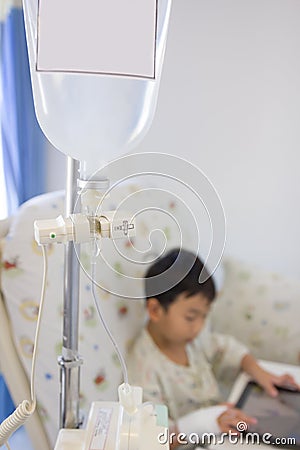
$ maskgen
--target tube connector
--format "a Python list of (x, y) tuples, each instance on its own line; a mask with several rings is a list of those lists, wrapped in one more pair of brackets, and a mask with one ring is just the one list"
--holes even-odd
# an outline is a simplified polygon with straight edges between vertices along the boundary
[(70, 217), (64, 218), (60, 215), (56, 219), (36, 220), (34, 224), (35, 239), (39, 245), (54, 243), (65, 243), (71, 241), (79, 243), (89, 242), (91, 238), (109, 238), (114, 239), (130, 237), (134, 236), (136, 231), (136, 225), (129, 212), (123, 211), (109, 211), (103, 213), (99, 216), (90, 216), (82, 214), (70, 214)]
[(129, 237), (135, 236), (136, 232), (136, 224), (130, 213), (125, 211), (108, 211), (102, 213), (99, 217), (101, 237), (104, 237), (114, 239)]
[(127, 383), (124, 383), (119, 386), (118, 390), (119, 400), (120, 403), (123, 407), (126, 412), (130, 415), (134, 414), (137, 412), (138, 408), (142, 403), (142, 399), (143, 391), (141, 387), (137, 386), (131, 386)]
[(38, 220), (34, 221), (34, 232), (37, 243), (41, 245), (53, 243), (65, 243), (69, 241), (73, 241), (76, 243), (80, 243), (89, 241), (90, 235), (90, 225), (87, 216), (80, 214), (72, 214), (67, 218), (63, 218), (61, 215), (54, 219)]

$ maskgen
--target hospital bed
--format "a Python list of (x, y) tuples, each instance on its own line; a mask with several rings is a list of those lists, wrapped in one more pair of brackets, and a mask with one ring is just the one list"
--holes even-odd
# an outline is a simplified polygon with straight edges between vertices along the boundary
[[(64, 211), (64, 191), (58, 191), (34, 198), (22, 205), (13, 217), (1, 223), (1, 251), (0, 352), (0, 367), (15, 403), (30, 397), (28, 380), (31, 369), (32, 350), (43, 272), (41, 250), (34, 239), (33, 222), (37, 219), (55, 218)], [(222, 289), (216, 302), (212, 315), (212, 327), (219, 331), (232, 334), (247, 344), (253, 353), (260, 358), (296, 365), (300, 364), (300, 330), (298, 325), (300, 282), (268, 272), (246, 262), (227, 257), (224, 261)], [(170, 194), (164, 193), (160, 198), (159, 208), (139, 217), (137, 221), (138, 232), (131, 243), (119, 241), (117, 248), (109, 247), (110, 242), (103, 240), (102, 250), (109, 258), (108, 264), (97, 263), (97, 295), (105, 318), (123, 353), (143, 325), (145, 318), (144, 301), (121, 297), (118, 293), (129, 294), (133, 297), (143, 297), (143, 290), (141, 277), (149, 261), (141, 259), (138, 265), (126, 265), (124, 255), (130, 259), (134, 246), (142, 250), (148, 245), (150, 235), (152, 256), (158, 256), (163, 244), (170, 248), (178, 245), (178, 223), (187, 239), (191, 232), (189, 223), (184, 220), (185, 212), (183, 205)], [(59, 370), (57, 360), (62, 347), (63, 245), (55, 244), (48, 247), (48, 276), (45, 308), (38, 351), (36, 385), (38, 404), (36, 413), (27, 421), (25, 425), (35, 450), (48, 450), (54, 447), (59, 427)], [(114, 350), (98, 319), (92, 297), (89, 275), (89, 249), (83, 246), (81, 254), (80, 297), (79, 351), (83, 358), (80, 394), (83, 423), (93, 400), (117, 400), (117, 389), (122, 379), (122, 372)], [(145, 203), (140, 185), (128, 184), (120, 189), (113, 190), (107, 201), (107, 209), (114, 209), (127, 195), (137, 195), (138, 209), (142, 210)], [(136, 277), (135, 293), (123, 273)], [(151, 203), (151, 195), (156, 195), (155, 191), (147, 190), (147, 201)], [(164, 233), (151, 233), (154, 228), (164, 230)], [(231, 386), (223, 386), (227, 393)]]

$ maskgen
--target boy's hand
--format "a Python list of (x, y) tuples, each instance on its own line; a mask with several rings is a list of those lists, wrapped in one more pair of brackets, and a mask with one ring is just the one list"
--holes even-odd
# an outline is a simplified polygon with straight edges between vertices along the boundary
[(290, 389), (299, 390), (300, 386), (296, 382), (294, 378), (290, 374), (286, 374), (278, 376), (262, 369), (254, 376), (255, 380), (270, 396), (275, 397), (278, 395), (278, 391), (275, 386), (279, 386), (286, 387)]
[(241, 431), (246, 431), (248, 427), (252, 424), (257, 424), (257, 419), (249, 416), (244, 413), (240, 410), (236, 408), (229, 408), (224, 412), (217, 418), (217, 422), (221, 431), (221, 432), (225, 433), (232, 432), (240, 434)]
[(276, 389), (276, 385), (278, 386), (287, 387), (291, 389), (300, 390), (300, 387), (292, 376), (288, 374), (286, 374), (279, 376), (271, 373), (265, 370), (260, 366), (252, 355), (248, 354), (244, 356), (241, 364), (241, 368), (253, 378), (270, 396), (275, 397), (278, 395), (278, 390)]

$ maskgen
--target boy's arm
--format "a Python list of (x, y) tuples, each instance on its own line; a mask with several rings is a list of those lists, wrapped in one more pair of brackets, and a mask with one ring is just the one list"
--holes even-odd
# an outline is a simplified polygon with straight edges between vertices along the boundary
[(241, 368), (241, 362), (244, 356), (249, 353), (248, 348), (233, 337), (229, 335), (213, 332), (207, 327), (204, 332), (201, 333), (199, 342), (207, 360), (211, 365), (214, 374), (219, 382), (223, 382), (229, 378), (231, 380), (235, 379)]
[(258, 384), (262, 386), (267, 393), (272, 396), (276, 396), (278, 392), (275, 386), (287, 386), (300, 391), (300, 387), (292, 376), (288, 374), (278, 376), (269, 372), (261, 367), (255, 358), (251, 355), (246, 347), (231, 336), (212, 332), (208, 332), (205, 341), (205, 352), (212, 364), (213, 370), (218, 380), (224, 378), (224, 369), (231, 367), (236, 367), (238, 371), (241, 369), (250, 375)]
[(256, 419), (247, 415), (242, 411), (233, 407), (233, 405), (224, 403), (224, 404), (201, 408), (186, 415), (177, 420), (176, 429), (176, 435), (171, 443), (170, 449), (176, 448), (177, 445), (183, 445), (191, 443), (195, 443), (195, 435), (199, 436), (197, 444), (201, 446), (209, 444), (208, 439), (212, 439), (221, 433), (237, 432), (237, 424), (242, 421), (249, 425), (257, 423)]
[(174, 434), (172, 445), (170, 447), (171, 450), (179, 445), (185, 445), (191, 443), (190, 438), (196, 434), (199, 438), (199, 443), (200, 445), (200, 440), (203, 435), (208, 433), (216, 435), (220, 433), (221, 430), (218, 421), (220, 417), (229, 407), (225, 405), (218, 405), (200, 408), (185, 415), (179, 418), (174, 425), (173, 430), (175, 431), (176, 437)]
[(262, 368), (256, 360), (251, 354), (246, 354), (243, 358), (241, 362), (241, 369), (251, 376), (269, 395), (273, 397), (277, 396), (278, 392), (275, 386), (288, 386), (295, 389), (299, 390), (300, 386), (296, 382), (292, 376), (288, 374), (286, 374), (279, 376), (271, 373)]

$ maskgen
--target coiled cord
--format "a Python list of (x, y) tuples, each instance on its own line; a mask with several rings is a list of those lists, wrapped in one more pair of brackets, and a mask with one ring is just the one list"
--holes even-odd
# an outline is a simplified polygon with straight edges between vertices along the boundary
[(21, 404), (19, 404), (15, 411), (7, 418), (1, 423), (0, 430), (0, 446), (6, 443), (8, 439), (14, 431), (25, 423), (27, 419), (31, 416), (35, 409), (35, 404), (32, 405), (28, 400), (24, 400)]
[(38, 341), (39, 339), (41, 319), (43, 310), (45, 295), (47, 276), (48, 266), (47, 255), (45, 246), (42, 246), (43, 262), (44, 266), (42, 286), (40, 304), (38, 313), (36, 330), (33, 350), (31, 374), (31, 381), (30, 385), (31, 389), (31, 401), (25, 400), (21, 403), (18, 406), (13, 413), (0, 424), (0, 446), (4, 445), (4, 443), (9, 450), (8, 440), (11, 435), (21, 426), (25, 423), (28, 418), (34, 413), (36, 406), (35, 381), (35, 371)]

